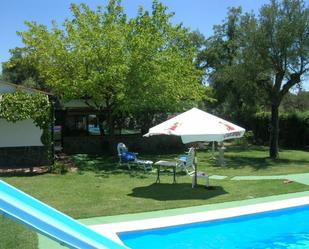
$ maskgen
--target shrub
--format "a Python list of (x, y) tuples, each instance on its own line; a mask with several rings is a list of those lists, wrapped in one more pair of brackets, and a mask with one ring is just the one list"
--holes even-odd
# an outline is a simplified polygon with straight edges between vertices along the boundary
[[(298, 112), (296, 113), (281, 113), (279, 116), (279, 145), (281, 146), (293, 148), (305, 148), (309, 146), (309, 112)], [(268, 144), (269, 138), (269, 124), (271, 116), (270, 112), (261, 112), (263, 113), (258, 113), (251, 117), (248, 126), (253, 131), (254, 135), (254, 139), (256, 143), (261, 144)]]
[(64, 174), (68, 172), (68, 170), (65, 164), (64, 164), (60, 162), (56, 162), (52, 165), (51, 169), (51, 173), (58, 174)]
[(242, 138), (240, 138), (233, 140), (233, 144), (235, 145), (239, 145), (243, 147), (244, 149), (248, 149), (249, 145), (254, 143), (254, 135), (252, 131), (250, 129), (248, 132), (247, 130)]

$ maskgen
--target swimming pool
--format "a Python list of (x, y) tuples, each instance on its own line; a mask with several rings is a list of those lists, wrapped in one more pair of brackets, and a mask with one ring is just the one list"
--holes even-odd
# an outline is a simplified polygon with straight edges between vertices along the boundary
[(301, 249), (309, 248), (309, 205), (290, 208), (267, 212), (237, 217), (214, 221), (210, 221), (190, 224), (156, 229), (118, 233), (118, 235), (125, 245), (133, 249), (158, 249), (191, 249), (213, 249), (222, 248), (226, 249), (237, 248), (241, 249), (246, 248), (254, 248), (259, 249), (266, 248), (277, 249), (286, 248)]

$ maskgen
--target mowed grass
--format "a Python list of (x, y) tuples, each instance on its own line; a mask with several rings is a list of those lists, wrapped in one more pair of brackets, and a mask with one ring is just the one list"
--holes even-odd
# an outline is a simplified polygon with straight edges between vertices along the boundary
[(36, 249), (38, 246), (38, 239), (36, 233), (33, 232), (26, 228), (22, 225), (15, 222), (0, 215), (0, 248), (3, 249)]
[[(129, 171), (124, 167), (119, 167), (115, 157), (79, 155), (72, 157), (79, 168), (78, 172), (61, 175), (48, 174), (33, 176), (4, 176), (0, 178), (44, 202), (75, 218), (84, 218), (159, 210), (247, 199), (309, 190), (309, 186), (303, 185), (295, 182), (286, 184), (281, 180), (245, 181), (232, 181), (230, 177), (244, 175), (273, 175), (297, 173), (309, 173), (309, 153), (302, 151), (293, 151), (285, 150), (280, 153), (280, 159), (275, 161), (268, 159), (266, 148), (256, 147), (246, 151), (242, 151), (238, 148), (228, 147), (226, 154), (227, 167), (218, 167), (214, 161), (210, 160), (210, 152), (198, 152), (198, 169), (212, 174), (229, 176), (224, 180), (210, 180), (211, 190), (204, 189), (202, 179), (199, 179), (199, 188), (191, 189), (191, 178), (181, 173), (177, 173), (177, 184), (172, 184), (172, 174), (168, 172), (161, 174), (161, 184), (155, 184), (156, 171), (146, 173), (142, 170)], [(37, 242), (36, 234), (21, 226), (2, 218), (0, 222), (1, 232), (0, 248), (17, 248), (14, 243), (19, 243), (25, 248), (36, 248)], [(150, 155), (144, 157), (155, 161), (161, 159), (173, 159), (176, 155)], [(11, 231), (17, 231), (18, 235)]]
[(268, 149), (267, 147), (253, 146), (246, 150), (244, 150), (240, 147), (231, 146), (233, 147), (227, 147), (225, 154), (226, 167), (218, 167), (215, 161), (209, 159), (209, 153), (200, 153), (199, 156), (201, 165), (206, 165), (208, 174), (221, 174), (229, 176), (256, 175), (281, 175), (303, 173), (309, 173), (309, 151), (291, 150), (281, 150), (279, 154), (279, 158), (275, 160), (269, 158)]

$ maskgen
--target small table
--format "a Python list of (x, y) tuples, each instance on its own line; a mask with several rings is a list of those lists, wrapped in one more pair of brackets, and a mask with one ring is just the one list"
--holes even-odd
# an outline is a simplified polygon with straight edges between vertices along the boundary
[(154, 165), (157, 169), (157, 176), (156, 183), (160, 183), (160, 169), (163, 168), (172, 168), (173, 170), (173, 183), (176, 183), (176, 172), (177, 162), (161, 161), (159, 161), (154, 164)]

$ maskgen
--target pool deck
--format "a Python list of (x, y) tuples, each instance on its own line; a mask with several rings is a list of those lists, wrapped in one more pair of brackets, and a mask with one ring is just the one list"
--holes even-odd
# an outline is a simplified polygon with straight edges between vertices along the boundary
[[(295, 193), (287, 194), (265, 197), (245, 200), (189, 207), (183, 208), (164, 210), (149, 212), (111, 216), (99, 217), (84, 219), (80, 219), (79, 221), (93, 229), (99, 233), (122, 244), (116, 233), (120, 232), (158, 228), (164, 226), (171, 226), (191, 223), (205, 221), (215, 220), (244, 215), (297, 206), (309, 204), (309, 191)], [(65, 248), (53, 241), (39, 234), (39, 249), (58, 249)]]

